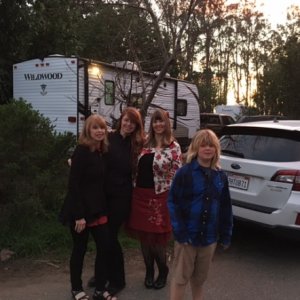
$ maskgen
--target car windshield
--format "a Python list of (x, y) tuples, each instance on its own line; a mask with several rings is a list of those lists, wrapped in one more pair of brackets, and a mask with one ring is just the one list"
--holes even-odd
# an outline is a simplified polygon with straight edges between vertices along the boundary
[(284, 138), (275, 136), (244, 134), (223, 135), (220, 141), (221, 145), (222, 155), (239, 157), (247, 159), (262, 160), (260, 161), (285, 162), (300, 161), (300, 141), (295, 139)]

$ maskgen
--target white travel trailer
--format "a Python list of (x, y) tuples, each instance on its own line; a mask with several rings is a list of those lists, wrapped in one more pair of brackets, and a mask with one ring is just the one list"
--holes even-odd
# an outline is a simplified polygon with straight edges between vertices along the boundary
[(235, 105), (218, 105), (214, 108), (214, 112), (216, 113), (229, 115), (235, 119), (236, 120), (241, 116), (244, 114), (245, 108), (243, 105), (239, 105), (237, 104)]
[[(97, 113), (105, 117), (108, 125), (112, 127), (121, 114), (123, 108), (127, 106), (134, 106), (139, 108), (142, 102), (143, 86), (146, 87), (144, 92), (148, 93), (157, 74), (143, 72), (143, 85), (135, 64), (127, 62), (120, 62), (111, 64), (75, 57), (66, 57), (59, 55), (53, 55), (40, 59), (34, 59), (15, 64), (13, 68), (13, 93), (15, 99), (23, 98), (54, 124), (56, 132), (64, 132), (68, 131), (78, 135), (87, 116), (92, 113)], [(200, 126), (200, 117), (198, 101), (198, 92), (195, 84), (166, 76), (160, 85), (148, 110), (145, 122), (146, 131), (149, 125), (149, 116), (155, 107), (160, 107), (168, 111), (175, 136), (182, 145), (186, 145)]]

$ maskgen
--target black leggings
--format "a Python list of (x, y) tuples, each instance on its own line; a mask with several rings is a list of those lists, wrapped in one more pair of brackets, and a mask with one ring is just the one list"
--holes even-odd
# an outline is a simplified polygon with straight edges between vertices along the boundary
[(146, 274), (154, 276), (154, 264), (155, 262), (157, 266), (160, 274), (163, 276), (167, 273), (168, 273), (167, 258), (167, 247), (162, 245), (149, 245), (142, 243), (141, 244), (141, 248), (145, 265), (146, 267)]
[(77, 291), (82, 289), (82, 273), (84, 258), (87, 248), (89, 236), (89, 233), (91, 233), (96, 244), (96, 249), (95, 268), (96, 290), (103, 290), (107, 281), (108, 277), (108, 270), (107, 261), (109, 250), (109, 233), (107, 224), (103, 224), (92, 227), (88, 227), (80, 233), (78, 233), (74, 230), (74, 226), (70, 227), (73, 241), (73, 247), (70, 260), (70, 273), (72, 290)]
[(108, 198), (109, 208), (109, 222), (108, 222), (110, 238), (109, 264), (109, 282), (111, 286), (118, 288), (122, 288), (126, 285), (125, 276), (124, 257), (122, 248), (120, 243), (118, 239), (118, 235), (121, 227), (128, 218), (130, 211), (130, 204), (131, 196), (125, 194), (123, 197), (112, 197)]

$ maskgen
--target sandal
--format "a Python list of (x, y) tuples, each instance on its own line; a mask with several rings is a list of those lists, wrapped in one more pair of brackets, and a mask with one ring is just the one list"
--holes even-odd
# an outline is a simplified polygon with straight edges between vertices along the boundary
[(76, 300), (89, 300), (89, 296), (82, 290), (78, 291), (71, 291), (73, 299)]
[(93, 297), (94, 300), (117, 300), (117, 297), (116, 297), (112, 295), (107, 291), (101, 291), (95, 290)]

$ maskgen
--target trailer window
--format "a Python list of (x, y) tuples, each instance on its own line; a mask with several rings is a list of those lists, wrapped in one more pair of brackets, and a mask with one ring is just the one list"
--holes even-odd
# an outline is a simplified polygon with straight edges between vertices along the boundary
[(177, 108), (176, 112), (177, 116), (186, 116), (187, 114), (187, 100), (181, 99), (177, 99)]
[(105, 81), (105, 92), (104, 90), (105, 104), (108, 105), (114, 105), (115, 103), (115, 85), (113, 81)]

